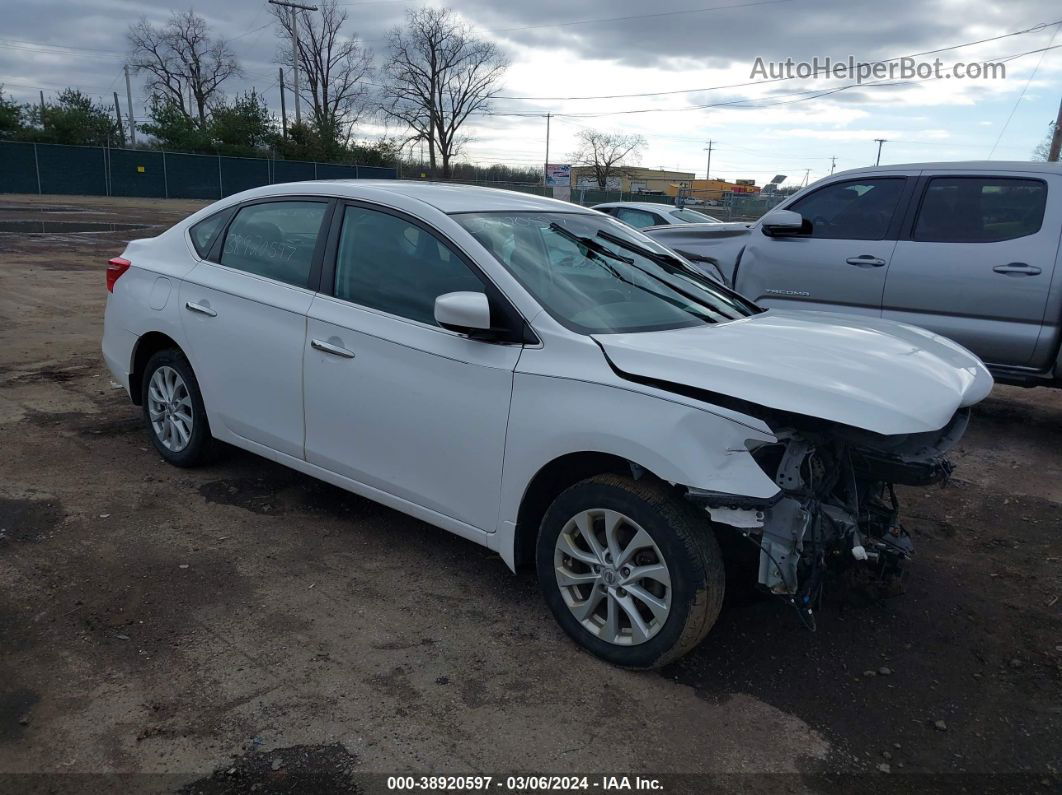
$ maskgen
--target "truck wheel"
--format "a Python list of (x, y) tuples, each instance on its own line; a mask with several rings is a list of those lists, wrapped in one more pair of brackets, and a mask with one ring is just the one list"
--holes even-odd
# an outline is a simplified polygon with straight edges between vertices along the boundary
[(178, 467), (192, 467), (209, 461), (213, 456), (217, 444), (212, 437), (198, 384), (191, 367), (184, 355), (178, 350), (168, 349), (153, 353), (146, 366), (141, 386), (144, 421), (155, 448), (166, 461)]
[(580, 645), (606, 661), (626, 668), (645, 669), (661, 666), (687, 653), (705, 637), (720, 612), (725, 585), (723, 560), (708, 517), (672, 493), (664, 483), (601, 474), (573, 485), (557, 497), (544, 516), (538, 539), (536, 556), (538, 579), (546, 601), (560, 625)]

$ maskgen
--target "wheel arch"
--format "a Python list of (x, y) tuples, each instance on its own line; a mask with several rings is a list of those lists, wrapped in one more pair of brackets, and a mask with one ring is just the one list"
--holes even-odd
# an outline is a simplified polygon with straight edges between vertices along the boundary
[(129, 380), (129, 392), (133, 403), (138, 406), (142, 404), (141, 386), (144, 369), (152, 355), (161, 350), (172, 349), (176, 350), (187, 358), (187, 354), (173, 338), (163, 332), (151, 331), (139, 336), (133, 350)]
[(553, 459), (540, 468), (527, 485), (519, 506), (512, 550), (512, 569), (519, 570), (533, 564), (539, 527), (548, 507), (558, 495), (571, 486), (594, 475), (613, 474), (632, 476), (636, 479), (647, 478), (662, 480), (646, 467), (619, 455), (595, 451), (583, 451), (565, 454)]

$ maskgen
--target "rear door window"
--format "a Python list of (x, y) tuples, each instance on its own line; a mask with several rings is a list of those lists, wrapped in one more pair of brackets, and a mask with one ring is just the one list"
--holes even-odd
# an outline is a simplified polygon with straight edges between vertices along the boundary
[(616, 213), (617, 217), (624, 222), (636, 228), (641, 229), (665, 223), (663, 218), (650, 212), (633, 208), (617, 208)]
[(241, 208), (229, 226), (220, 260), (220, 264), (242, 271), (300, 287), (309, 287), (309, 278), (314, 253), (328, 206), (326, 201), (294, 201), (290, 200), (252, 204)]
[(879, 178), (847, 181), (832, 184), (820, 189), (797, 201), (789, 209), (798, 212), (811, 224), (811, 231), (806, 236), (817, 238), (863, 240), (880, 240), (885, 238), (903, 192), (905, 178)]
[(1040, 230), (1045, 213), (1047, 186), (1042, 180), (1004, 177), (934, 177), (928, 182), (914, 227), (913, 239), (922, 242), (951, 242), (970, 243), (999, 242), (1035, 234)]

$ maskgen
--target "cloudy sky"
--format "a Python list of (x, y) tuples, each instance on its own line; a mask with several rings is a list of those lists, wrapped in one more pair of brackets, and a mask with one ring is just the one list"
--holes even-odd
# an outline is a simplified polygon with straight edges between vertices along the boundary
[[(874, 163), (878, 138), (885, 138), (882, 162), (976, 159), (1028, 159), (1056, 113), (1062, 89), (1062, 7), (1055, 0), (664, 0), (652, 3), (623, 0), (454, 0), (446, 4), (506, 51), (512, 62), (492, 115), (475, 117), (465, 158), (476, 163), (542, 164), (545, 153), (545, 112), (552, 112), (550, 162), (565, 162), (582, 127), (641, 134), (649, 140), (641, 165), (705, 173), (707, 140), (713, 140), (712, 176), (766, 180), (781, 172), (798, 182), (828, 174), (835, 156), (837, 170)], [(7, 5), (0, 37), (0, 82), (8, 94), (30, 101), (42, 88), (48, 97), (69, 84), (111, 102), (112, 90), (125, 97), (121, 71), (126, 51), (125, 30), (141, 15), (162, 24), (174, 5), (152, 0), (39, 0)], [(227, 85), (230, 92), (255, 86), (278, 111), (276, 27), (265, 0), (194, 0), (191, 5), (236, 51), (246, 76)], [(855, 85), (853, 78), (764, 80), (751, 74), (757, 58), (772, 61), (820, 59), (878, 61), (933, 51), (918, 61), (942, 60), (941, 75), (953, 74), (956, 64), (1004, 61), (1006, 79), (896, 78)], [(350, 32), (382, 55), (387, 31), (402, 23), (406, 10), (423, 4), (404, 0), (354, 0), (344, 4), (350, 15)], [(144, 93), (140, 80), (134, 80), (134, 110), (143, 113)], [(361, 137), (379, 135), (381, 128), (365, 124)]]

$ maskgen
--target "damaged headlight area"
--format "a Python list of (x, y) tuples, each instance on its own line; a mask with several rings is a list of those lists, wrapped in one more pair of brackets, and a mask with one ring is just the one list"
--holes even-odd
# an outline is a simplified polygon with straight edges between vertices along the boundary
[(900, 520), (895, 485), (924, 486), (945, 481), (953, 469), (946, 455), (964, 434), (969, 418), (969, 409), (962, 409), (940, 431), (888, 437), (850, 427), (813, 421), (771, 425), (778, 442), (757, 445), (749, 450), (759, 466), (781, 489), (772, 500), (762, 501), (694, 489), (689, 490), (687, 498), (705, 506), (714, 522), (735, 529), (759, 547), (759, 582), (762, 587), (789, 600), (799, 608), (805, 620), (820, 603), (828, 574), (839, 574), (848, 585), (873, 586), (878, 592), (897, 593), (903, 565), (914, 553), (911, 540)]

